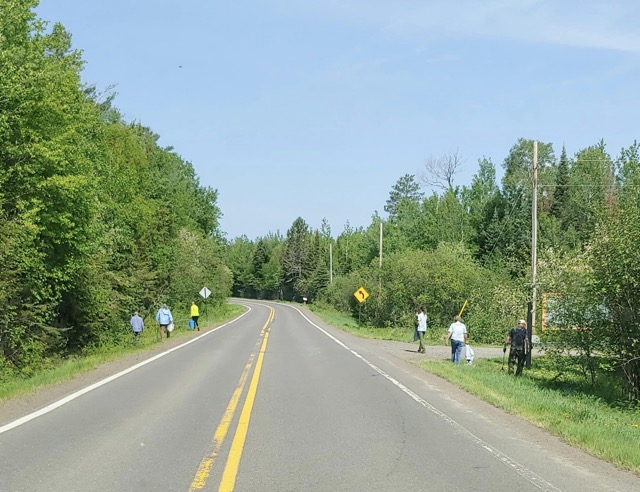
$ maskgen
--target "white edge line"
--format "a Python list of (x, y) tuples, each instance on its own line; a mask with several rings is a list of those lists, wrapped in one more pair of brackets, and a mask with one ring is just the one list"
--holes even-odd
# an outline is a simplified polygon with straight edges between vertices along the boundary
[(126, 369), (114, 375), (108, 377), (69, 395), (43, 408), (0, 427), (0, 434), (1, 434), (26, 423), (36, 418), (46, 414), (64, 405), (89, 392), (96, 389), (137, 369), (186, 346), (237, 321), (248, 313), (252, 309), (245, 305), (249, 309), (236, 318), (202, 334), (184, 343), (152, 357)]
[(443, 412), (439, 410), (414, 392), (365, 358), (309, 319), (299, 308), (285, 304), (281, 304), (297, 311), (305, 320), (339, 345), (350, 352), (356, 357), (360, 359), (375, 371), (381, 375), (417, 402), (442, 419), (461, 433), (467, 438), (487, 451), (495, 458), (510, 467), (538, 488), (547, 492), (562, 492), (557, 488), (545, 480), (534, 472), (503, 453), (486, 442), (477, 436)]

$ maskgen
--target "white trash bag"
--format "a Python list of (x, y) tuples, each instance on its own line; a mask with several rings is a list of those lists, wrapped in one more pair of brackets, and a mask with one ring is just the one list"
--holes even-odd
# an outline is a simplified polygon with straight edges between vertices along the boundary
[(472, 365), (475, 355), (473, 348), (468, 344), (465, 345), (466, 353), (466, 358), (468, 365)]

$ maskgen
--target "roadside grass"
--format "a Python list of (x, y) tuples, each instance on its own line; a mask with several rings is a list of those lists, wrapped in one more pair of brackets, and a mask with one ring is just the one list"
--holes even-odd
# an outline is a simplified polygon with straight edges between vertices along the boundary
[(361, 325), (348, 314), (326, 307), (312, 304), (308, 306), (310, 310), (316, 314), (326, 322), (331, 325), (342, 329), (347, 332), (354, 334), (363, 338), (402, 341), (406, 341), (413, 336), (413, 332), (406, 329), (392, 328), (378, 328)]
[[(627, 405), (621, 398), (617, 382), (611, 380), (609, 374), (603, 373), (598, 375), (601, 384), (593, 389), (579, 370), (572, 370), (565, 365), (560, 377), (557, 364), (549, 356), (537, 356), (531, 370), (525, 370), (522, 377), (515, 378), (500, 370), (503, 366), (502, 359), (477, 359), (474, 365), (454, 365), (449, 361), (436, 361), (428, 360), (415, 363), (425, 370), (439, 376), (495, 406), (532, 423), (559, 437), (568, 443), (621, 468), (640, 474), (640, 454), (638, 446), (640, 439), (640, 406)], [(361, 327), (350, 315), (322, 306), (310, 305), (310, 309), (327, 323), (345, 331), (364, 338), (403, 341), (411, 341), (413, 334), (410, 329)], [(436, 334), (430, 341), (441, 342), (440, 334)]]
[[(145, 320), (146, 327), (137, 344), (134, 341), (133, 334), (129, 333), (121, 344), (113, 346), (96, 348), (85, 354), (78, 356), (71, 356), (55, 363), (50, 364), (49, 368), (39, 372), (26, 379), (14, 379), (0, 383), (0, 402), (31, 393), (48, 386), (72, 379), (77, 375), (91, 371), (101, 365), (118, 359), (129, 354), (142, 351), (161, 343), (158, 337), (158, 331), (154, 320)], [(227, 304), (209, 313), (209, 320), (205, 321), (201, 315), (200, 323), (201, 327), (214, 326), (238, 316), (244, 311), (244, 307), (234, 304)], [(181, 337), (192, 331), (188, 327), (188, 322), (177, 322), (172, 337)]]
[(422, 361), (418, 365), (503, 410), (529, 421), (561, 438), (566, 442), (620, 467), (640, 474), (640, 453), (637, 446), (640, 441), (640, 408), (621, 407), (613, 395), (605, 390), (593, 391), (585, 384), (584, 377), (577, 373), (564, 372), (561, 381), (551, 382), (554, 364), (547, 356), (537, 357), (532, 367), (517, 378), (500, 371), (501, 359), (480, 359), (472, 366), (456, 366), (447, 361)]
[[(363, 338), (396, 341), (411, 343), (413, 342), (414, 331), (412, 327), (373, 327), (365, 325), (361, 325), (353, 317), (346, 313), (338, 311), (328, 306), (315, 304), (309, 304), (309, 309), (323, 319), (326, 323), (339, 328), (347, 332)], [(446, 330), (430, 329), (427, 331), (424, 342), (441, 344), (446, 334)]]

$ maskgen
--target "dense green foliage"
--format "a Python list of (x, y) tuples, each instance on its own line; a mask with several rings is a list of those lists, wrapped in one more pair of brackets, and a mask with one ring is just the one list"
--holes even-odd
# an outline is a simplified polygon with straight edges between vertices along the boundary
[(217, 191), (200, 186), (191, 165), (171, 150), (157, 145), (158, 136), (139, 124), (126, 124), (111, 103), (112, 97), (100, 102), (95, 88), (83, 86), (80, 79), (83, 62), (79, 52), (72, 49), (70, 36), (61, 25), (48, 26), (34, 15), (36, 0), (0, 0), (0, 199), (0, 375), (29, 374), (59, 358), (99, 346), (116, 344), (129, 333), (128, 320), (135, 308), (145, 315), (151, 315), (162, 301), (179, 310), (187, 307), (205, 283), (213, 293), (212, 302), (221, 302), (231, 290), (231, 273), (222, 260), (223, 253), (218, 225)]

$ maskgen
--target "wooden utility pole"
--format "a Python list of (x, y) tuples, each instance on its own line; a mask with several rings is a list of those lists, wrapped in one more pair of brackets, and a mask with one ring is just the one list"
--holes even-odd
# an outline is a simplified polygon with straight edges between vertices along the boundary
[(383, 231), (383, 225), (381, 220), (380, 223), (380, 230), (379, 249), (379, 268), (382, 268), (382, 251)]
[(383, 243), (383, 224), (381, 220), (380, 223), (380, 229), (379, 252), (379, 299), (382, 299), (382, 265)]
[(532, 257), (532, 299), (533, 303), (532, 322), (532, 330), (535, 325), (535, 311), (537, 292), (537, 231), (538, 227), (537, 220), (537, 198), (538, 176), (538, 148), (537, 141), (534, 141), (533, 146), (533, 180), (532, 203)]
[[(537, 141), (533, 141), (533, 148), (532, 199), (532, 231), (531, 254), (532, 290), (531, 307), (531, 311), (530, 315), (531, 323), (528, 330), (529, 346), (531, 347), (531, 340), (536, 321), (537, 279), (537, 231), (538, 227), (537, 220), (537, 199), (538, 177), (538, 148)], [(527, 367), (531, 368), (531, 348), (527, 355)]]

